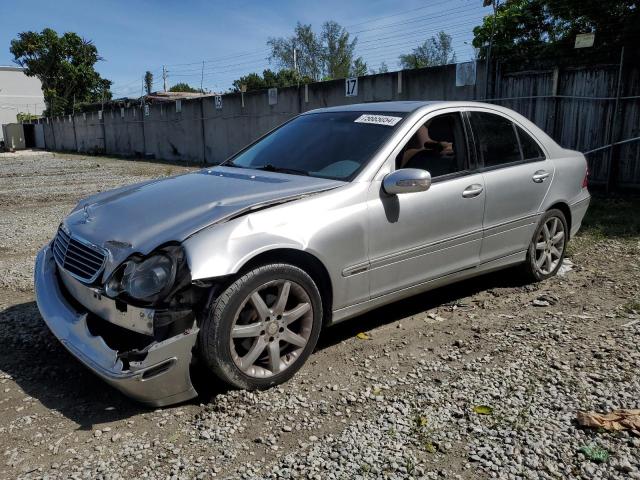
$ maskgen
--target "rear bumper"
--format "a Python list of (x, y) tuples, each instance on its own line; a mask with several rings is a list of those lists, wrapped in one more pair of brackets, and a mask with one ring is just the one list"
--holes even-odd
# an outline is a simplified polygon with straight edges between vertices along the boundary
[(570, 239), (579, 231), (584, 217), (589, 206), (591, 197), (585, 189), (585, 194), (583, 195), (576, 201), (570, 205), (571, 217), (571, 224)]
[(191, 382), (189, 368), (192, 358), (192, 350), (195, 344), (198, 330), (194, 329), (183, 334), (151, 345), (144, 360), (137, 362), (130, 362), (126, 369), (118, 356), (118, 352), (110, 348), (101, 337), (92, 335), (87, 326), (87, 312), (78, 311), (64, 298), (56, 271), (57, 267), (48, 244), (37, 254), (34, 277), (36, 299), (40, 312), (48, 327), (69, 352), (93, 372), (109, 384), (134, 399), (153, 406), (164, 406), (194, 398), (197, 394)]

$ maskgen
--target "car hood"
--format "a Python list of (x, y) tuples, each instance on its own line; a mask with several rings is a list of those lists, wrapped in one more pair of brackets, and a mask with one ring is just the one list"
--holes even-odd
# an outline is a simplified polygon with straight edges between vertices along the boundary
[(95, 195), (82, 200), (74, 210), (63, 222), (71, 233), (94, 244), (106, 248), (111, 254), (111, 260), (118, 263), (134, 251), (145, 254), (162, 244), (172, 241), (180, 242), (205, 227), (245, 213), (249, 211), (341, 186), (345, 182), (311, 177), (228, 167), (216, 167), (187, 174), (124, 187)]

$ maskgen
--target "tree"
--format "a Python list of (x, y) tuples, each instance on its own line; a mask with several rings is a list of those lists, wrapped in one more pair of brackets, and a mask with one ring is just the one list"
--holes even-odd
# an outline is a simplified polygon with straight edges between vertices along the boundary
[(103, 59), (98, 55), (97, 49), (93, 43), (69, 31), (60, 36), (53, 29), (47, 28), (41, 32), (27, 31), (19, 33), (17, 38), (12, 40), (10, 50), (14, 57), (14, 62), (25, 68), (26, 76), (35, 76), (41, 81), (47, 108), (44, 115), (58, 115), (72, 112), (76, 103), (92, 103), (111, 99), (110, 89), (112, 82), (101, 77), (95, 69), (95, 64)]
[(421, 45), (413, 49), (412, 53), (400, 55), (400, 62), (403, 69), (411, 69), (450, 64), (456, 62), (456, 55), (452, 46), (452, 37), (441, 30), (436, 37), (432, 37), (428, 39)]
[[(357, 37), (350, 41), (350, 35), (345, 28), (341, 26), (335, 21), (328, 21), (324, 23), (321, 36), (323, 44), (323, 54), (325, 65), (325, 76), (331, 79), (340, 78), (345, 78), (351, 75), (355, 67), (354, 56), (354, 52), (357, 42)], [(360, 61), (359, 66), (363, 63), (361, 57), (355, 60)]]
[(153, 87), (153, 76), (152, 72), (148, 71), (147, 70), (144, 76), (144, 80), (145, 90), (147, 95), (151, 94)]
[[(474, 28), (473, 46), (480, 49), (479, 56), (485, 59), (487, 52), (486, 48), (493, 35), (492, 50), (492, 57), (502, 61), (520, 64), (534, 63), (540, 59), (553, 58), (557, 61), (568, 62), (583, 57), (592, 61), (608, 61), (612, 47), (616, 49), (623, 45), (636, 46), (638, 39), (638, 25), (640, 21), (640, 5), (638, 0), (618, 0), (614, 2), (603, 2), (599, 0), (506, 0), (497, 7), (495, 18), (495, 31), (493, 13), (485, 17), (482, 24)], [(579, 33), (595, 33), (595, 42), (592, 48), (574, 49), (575, 36)], [(633, 55), (635, 48), (629, 48), (629, 53)]]
[(364, 62), (362, 58), (358, 57), (354, 62), (349, 72), (349, 76), (353, 77), (357, 77), (366, 75), (368, 70), (366, 62)]
[(30, 113), (20, 112), (16, 114), (17, 121), (18, 123), (27, 122), (34, 120), (38, 118), (38, 115), (32, 114)]
[(378, 70), (376, 71), (372, 69), (372, 74), (378, 73), (379, 74), (388, 73), (389, 70), (387, 65), (385, 61), (382, 61), (379, 66)]
[(180, 82), (170, 87), (169, 91), (172, 92), (178, 92), (199, 93), (204, 93), (203, 90), (192, 87), (186, 83), (182, 82)]
[(364, 71), (366, 75), (366, 65), (360, 56), (354, 59), (357, 37), (351, 38), (345, 28), (333, 21), (328, 21), (323, 24), (320, 34), (314, 32), (311, 25), (304, 25), (298, 22), (293, 36), (289, 37), (270, 38), (267, 43), (271, 51), (269, 60), (281, 69), (290, 70), (297, 70), (302, 77), (307, 77), (314, 81), (325, 79), (343, 78), (352, 75), (354, 71), (362, 71), (362, 65), (365, 65)]
[(265, 69), (262, 76), (256, 73), (251, 73), (238, 79), (233, 82), (233, 91), (240, 92), (243, 85), (246, 86), (246, 91), (251, 91), (271, 88), (275, 87), (280, 88), (300, 84), (309, 83), (313, 80), (308, 77), (301, 77), (297, 71), (286, 69), (275, 72), (269, 69)]

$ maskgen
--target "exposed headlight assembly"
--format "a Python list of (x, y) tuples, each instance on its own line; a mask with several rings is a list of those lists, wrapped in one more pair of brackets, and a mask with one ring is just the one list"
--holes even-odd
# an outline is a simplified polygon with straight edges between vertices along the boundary
[(105, 286), (105, 293), (111, 297), (124, 296), (145, 303), (154, 303), (165, 298), (174, 286), (179, 265), (184, 259), (178, 246), (153, 254), (146, 258), (131, 258), (123, 263), (114, 273)]
[(162, 254), (158, 254), (147, 259), (139, 263), (132, 261), (127, 262), (123, 274), (121, 282), (122, 291), (131, 297), (139, 300), (148, 301), (172, 285), (175, 277), (175, 264), (170, 258)]

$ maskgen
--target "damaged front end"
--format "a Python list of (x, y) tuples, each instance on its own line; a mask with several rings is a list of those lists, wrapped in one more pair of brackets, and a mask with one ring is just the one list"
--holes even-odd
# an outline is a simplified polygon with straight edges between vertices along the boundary
[[(105, 285), (89, 285), (79, 280), (77, 275), (60, 265), (60, 261), (54, 254), (56, 241), (39, 251), (35, 267), (35, 287), (37, 304), (44, 319), (50, 329), (66, 348), (86, 366), (110, 384), (136, 400), (155, 406), (162, 406), (188, 400), (197, 395), (190, 378), (190, 366), (198, 332), (195, 316), (198, 304), (207, 296), (205, 288), (192, 285), (181, 246), (166, 247), (146, 258), (130, 258), (113, 272)], [(164, 257), (149, 263), (149, 258)]]

